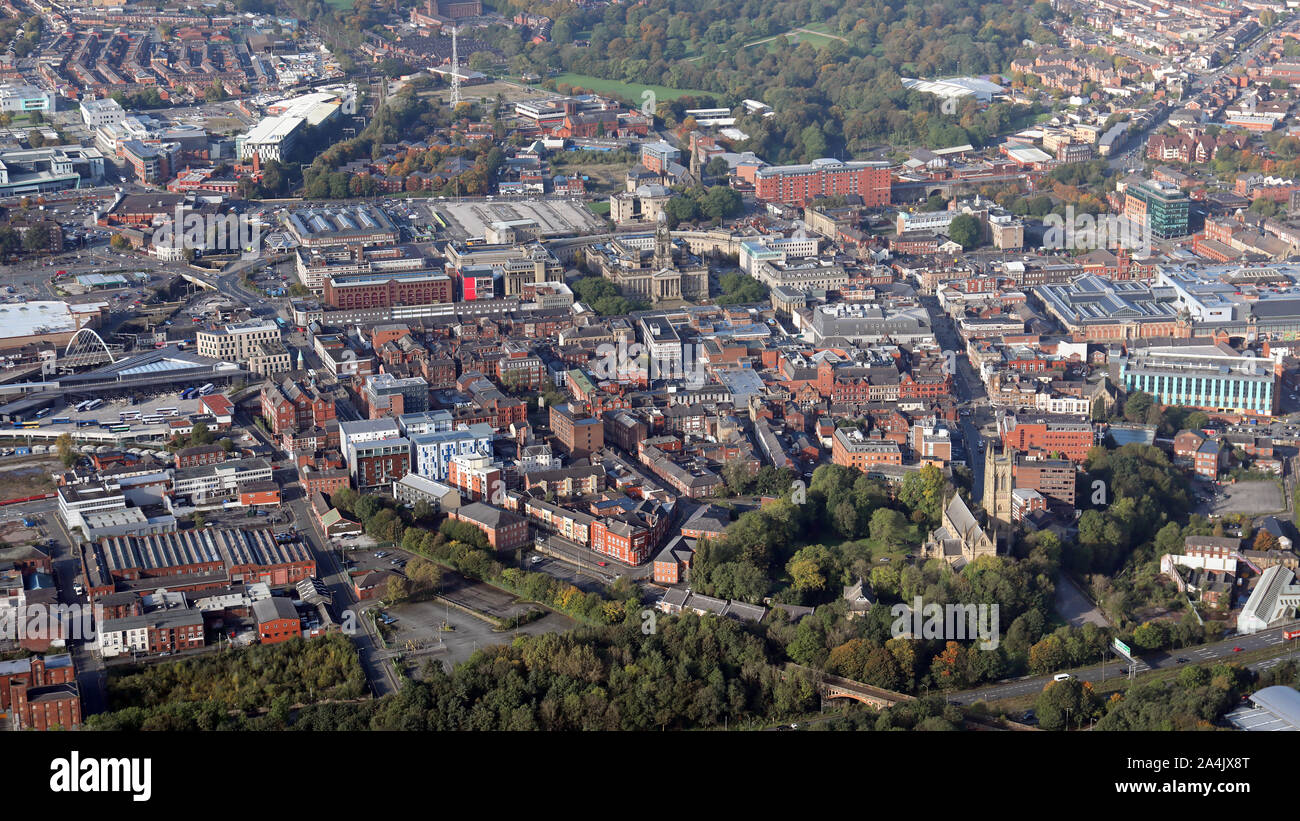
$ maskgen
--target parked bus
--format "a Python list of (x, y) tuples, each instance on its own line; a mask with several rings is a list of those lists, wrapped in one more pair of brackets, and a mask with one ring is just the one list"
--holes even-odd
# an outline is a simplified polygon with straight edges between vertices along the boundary
[(1284, 631), (1283, 636), (1283, 640), (1291, 640), (1295, 639), (1300, 638), (1300, 629), (1295, 629)]
[(214, 383), (207, 383), (200, 388), (199, 393), (200, 396), (206, 396), (214, 392), (215, 388)]
[(173, 407), (164, 407), (162, 408), (156, 408), (153, 413), (153, 415), (166, 416), (174, 416), (178, 414), (178, 409)]
[(79, 403), (74, 407), (77, 412), (84, 412), (90, 404), (90, 400), (86, 400)]
[(85, 409), (86, 411), (93, 410), (99, 407), (104, 404), (104, 399), (92, 399)]
[(190, 387), (182, 391), (180, 395), (180, 399), (185, 400), (192, 399), (198, 388)]
[(43, 408), (35, 414), (35, 418), (39, 419), (43, 418), (51, 413), (53, 409), (51, 408)]
[(118, 424), (116, 425), (112, 425), (108, 427), (109, 432), (114, 433), (125, 433), (131, 431), (131, 426), (127, 424)]
[(52, 418), (49, 423), (53, 425), (60, 424), (72, 424), (72, 418), (62, 417), (57, 418)]
[(138, 419), (142, 416), (141, 412), (137, 411), (121, 411), (119, 414), (119, 420), (122, 421)]
[(37, 429), (41, 427), (42, 423), (38, 421), (24, 421), (21, 427), (24, 429)]

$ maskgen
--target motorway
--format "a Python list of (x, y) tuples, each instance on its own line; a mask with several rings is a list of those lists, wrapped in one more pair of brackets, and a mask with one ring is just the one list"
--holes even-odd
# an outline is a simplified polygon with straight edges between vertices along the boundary
[[(1144, 654), (1137, 661), (1135, 672), (1176, 669), (1189, 664), (1201, 664), (1218, 660), (1230, 660), (1237, 655), (1234, 648), (1240, 647), (1244, 651), (1277, 648), (1277, 657), (1294, 652), (1294, 648), (1285, 644), (1282, 633), (1295, 625), (1284, 625), (1249, 635), (1233, 636), (1218, 642), (1170, 651)], [(1022, 678), (976, 689), (951, 693), (953, 703), (968, 705), (981, 701), (990, 702), (1039, 693), (1053, 679), (1052, 675)], [(1124, 674), (1128, 662), (1117, 660), (1070, 672), (1079, 680), (1089, 682), (1111, 681)], [(1278, 663), (1281, 659), (1271, 658), (1246, 665), (1252, 669), (1265, 669)]]

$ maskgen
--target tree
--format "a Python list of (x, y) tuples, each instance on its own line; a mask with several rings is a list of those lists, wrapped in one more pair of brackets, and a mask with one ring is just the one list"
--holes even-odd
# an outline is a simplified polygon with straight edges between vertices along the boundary
[(1269, 531), (1265, 530), (1260, 530), (1256, 535), (1254, 541), (1254, 550), (1277, 550), (1281, 549), (1281, 545), (1277, 537)]
[(110, 241), (111, 247), (117, 250), (124, 250), (130, 247), (129, 241), (122, 234), (114, 234)]
[(817, 592), (823, 590), (827, 583), (827, 570), (831, 562), (829, 551), (823, 545), (814, 545), (798, 550), (787, 565), (787, 569), (797, 590), (805, 592)]
[(358, 498), (353, 504), (352, 509), (354, 514), (358, 520), (365, 524), (378, 513), (382, 505), (375, 496), (369, 495), (365, 495)]
[(75, 449), (72, 437), (69, 433), (63, 433), (58, 438), (56, 442), (59, 457), (65, 467), (70, 468), (77, 463), (79, 456)]
[(409, 563), (406, 569), (407, 576), (418, 591), (434, 591), (441, 585), (442, 577), (442, 570), (437, 564), (417, 555)]
[(23, 233), (22, 244), (24, 251), (32, 253), (44, 253), (50, 249), (50, 234), (42, 230), (44, 223), (40, 223), (30, 227)]
[(979, 221), (973, 216), (966, 214), (962, 214), (955, 217), (950, 224), (948, 234), (951, 239), (960, 244), (964, 250), (970, 250), (978, 245), (981, 231)]
[(893, 550), (903, 544), (908, 535), (908, 526), (906, 518), (900, 512), (887, 508), (880, 508), (873, 513), (870, 522), (870, 532), (871, 538), (877, 541), (887, 550)]
[(434, 510), (432, 506), (428, 501), (421, 499), (415, 503), (412, 512), (413, 518), (417, 521), (426, 521), (432, 519), (434, 514)]
[(205, 445), (209, 444), (213, 441), (214, 436), (205, 423), (200, 421), (194, 424), (190, 437), (190, 441), (192, 445)]
[(1123, 410), (1125, 419), (1131, 422), (1143, 422), (1153, 403), (1152, 397), (1145, 392), (1137, 391), (1130, 395), (1125, 401)]
[(385, 589), (384, 601), (390, 604), (394, 604), (407, 601), (410, 597), (411, 592), (410, 585), (407, 579), (401, 576), (394, 576), (389, 579)]
[(720, 157), (713, 157), (705, 166), (704, 172), (706, 177), (715, 179), (726, 176), (729, 172), (729, 166), (724, 158)]

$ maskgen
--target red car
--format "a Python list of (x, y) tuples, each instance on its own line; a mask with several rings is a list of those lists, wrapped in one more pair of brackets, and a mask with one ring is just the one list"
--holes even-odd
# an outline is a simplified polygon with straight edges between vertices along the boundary
[(1239, 646), (1236, 646), (1233, 648), (1233, 652), (1243, 652), (1243, 648)]
[(603, 567), (607, 566), (607, 562), (603, 561), (598, 561), (597, 564), (602, 567)]

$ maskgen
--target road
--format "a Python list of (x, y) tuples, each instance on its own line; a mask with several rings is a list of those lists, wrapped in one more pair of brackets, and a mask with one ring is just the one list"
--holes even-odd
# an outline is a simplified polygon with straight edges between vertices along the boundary
[(961, 409), (969, 411), (969, 415), (960, 416), (960, 426), (968, 463), (973, 475), (972, 496), (977, 499), (982, 498), (984, 462), (984, 453), (978, 448), (983, 438), (978, 428), (992, 420), (992, 411), (986, 403), (987, 393), (981, 380), (965, 354), (966, 349), (951, 319), (941, 308), (936, 297), (926, 296), (921, 300), (933, 318), (935, 336), (945, 353), (947, 360), (955, 366), (954, 380)]
[[(37, 517), (42, 532), (55, 543), (50, 549), (54, 575), (60, 604), (87, 604), (85, 597), (74, 595), (73, 586), (81, 571), (80, 559), (73, 547), (74, 542), (66, 531), (57, 513), (57, 500), (46, 500), (22, 507), (23, 514)], [(110, 708), (107, 695), (107, 674), (104, 662), (94, 650), (94, 636), (81, 640), (72, 640), (68, 642), (77, 676), (82, 702), (82, 716), (105, 712)], [(95, 630), (99, 626), (96, 619)]]
[[(1272, 648), (1277, 648), (1279, 656), (1295, 651), (1285, 644), (1282, 633), (1296, 625), (1281, 626), (1247, 636), (1234, 636), (1215, 643), (1165, 652), (1158, 652), (1142, 655), (1136, 667), (1136, 672), (1174, 669), (1190, 664), (1197, 664), (1235, 657), (1234, 647), (1240, 647), (1245, 651)], [(1052, 679), (1052, 675), (1023, 678), (950, 694), (957, 704), (970, 705), (980, 701), (990, 702), (1039, 693)], [(1124, 673), (1125, 662), (1115, 660), (1072, 672), (1075, 678), (1088, 682), (1099, 682), (1113, 680)], [(1277, 663), (1278, 659), (1268, 659), (1247, 666), (1257, 670), (1266, 664), (1270, 666)]]
[[(346, 572), (341, 565), (338, 551), (331, 548), (331, 543), (320, 530), (318, 521), (311, 511), (305, 493), (294, 482), (297, 476), (286, 476), (281, 479), (286, 501), (302, 538), (312, 551), (317, 565), (317, 577), (326, 584), (333, 598), (333, 610), (345, 628), (350, 624), (360, 626), (348, 634), (356, 645), (361, 663), (375, 696), (379, 697), (395, 692), (399, 689), (389, 662), (391, 654), (384, 650), (372, 631), (372, 626), (365, 614), (366, 609), (374, 605), (358, 601)], [(284, 474), (296, 474), (295, 470), (285, 470)]]

